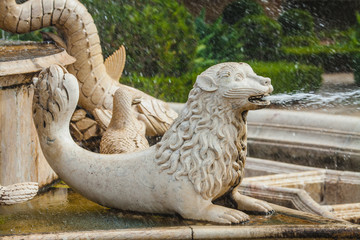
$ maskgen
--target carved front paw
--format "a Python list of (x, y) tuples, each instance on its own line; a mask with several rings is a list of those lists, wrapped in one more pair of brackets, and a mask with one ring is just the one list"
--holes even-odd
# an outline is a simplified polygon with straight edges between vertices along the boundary
[(235, 201), (237, 204), (239, 210), (254, 212), (262, 213), (268, 215), (272, 214), (275, 212), (274, 210), (267, 202), (259, 200), (243, 195), (242, 196), (239, 192), (235, 191), (234, 193), (233, 191), (233, 197)]
[(196, 216), (183, 216), (186, 218), (190, 218), (194, 219), (207, 221), (222, 224), (238, 224), (244, 222), (249, 221), (249, 216), (246, 214), (238, 210), (224, 207), (222, 206), (212, 204), (207, 207), (200, 212), (201, 213), (196, 213)]

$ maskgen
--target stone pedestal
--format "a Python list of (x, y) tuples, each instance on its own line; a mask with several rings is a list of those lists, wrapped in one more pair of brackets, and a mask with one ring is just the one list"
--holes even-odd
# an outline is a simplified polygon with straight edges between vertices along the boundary
[(65, 50), (56, 46), (51, 44), (29, 43), (17, 43), (12, 45), (6, 44), (0, 46), (0, 185), (9, 185), (22, 182), (38, 182), (40, 187), (50, 183), (57, 177), (48, 164), (41, 150), (32, 117), (32, 102), (34, 90), (33, 91), (32, 79), (42, 68), (50, 66), (52, 64), (67, 65), (72, 63), (76, 60), (67, 54)]

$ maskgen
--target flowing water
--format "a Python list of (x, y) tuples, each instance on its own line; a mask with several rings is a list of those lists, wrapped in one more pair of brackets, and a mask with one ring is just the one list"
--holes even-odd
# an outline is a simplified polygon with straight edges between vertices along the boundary
[(301, 92), (297, 92), (288, 94), (277, 94), (266, 97), (266, 101), (267, 100), (271, 101), (273, 108), (280, 108), (296, 110), (307, 110), (323, 112), (336, 114), (351, 115), (360, 116), (360, 87), (353, 84), (348, 85), (324, 85), (319, 91), (306, 93)]

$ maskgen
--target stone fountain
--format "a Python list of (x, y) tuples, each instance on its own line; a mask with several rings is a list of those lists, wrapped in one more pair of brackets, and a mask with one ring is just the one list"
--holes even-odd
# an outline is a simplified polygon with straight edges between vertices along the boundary
[[(332, 238), (335, 233), (338, 237), (351, 238), (360, 235), (360, 228), (326, 213), (325, 218), (309, 213), (304, 213), (264, 202), (247, 196), (254, 193), (245, 191), (252, 184), (248, 180), (243, 187), (238, 188), (244, 175), (244, 166), (247, 149), (247, 139), (246, 120), (248, 111), (264, 107), (269, 103), (261, 98), (272, 91), (270, 80), (256, 75), (248, 64), (228, 63), (213, 66), (198, 77), (188, 102), (181, 115), (167, 132), (166, 131), (177, 115), (167, 104), (132, 88), (120, 84), (116, 81), (121, 75), (126, 52), (121, 48), (108, 59), (103, 61), (96, 28), (91, 17), (78, 0), (57, 0), (49, 1), (31, 0), (19, 5), (13, 0), (0, 1), (0, 27), (8, 31), (22, 33), (52, 25), (64, 33), (65, 39), (51, 36), (58, 45), (66, 47), (69, 54), (76, 58), (76, 62), (58, 62), (42, 71), (35, 82), (34, 121), (45, 157), (57, 174), (75, 190), (94, 202), (89, 201), (67, 189), (52, 189), (51, 195), (41, 195), (27, 203), (0, 207), (0, 222), (5, 229), (0, 231), (0, 235), (5, 235), (5, 239), (44, 238), (49, 239), (64, 238), (73, 239), (85, 237), (92, 238), (179, 238), (183, 239), (252, 238), (287, 238), (315, 236), (321, 238)], [(161, 142), (151, 148), (136, 152), (107, 155), (91, 153), (77, 146), (70, 136), (69, 127), (77, 103), (89, 113), (95, 116), (99, 126), (105, 130), (109, 123), (116, 121), (117, 111), (128, 105), (113, 109), (113, 94), (120, 88), (124, 90), (115, 101), (131, 103), (127, 110), (133, 120), (143, 126), (147, 135), (160, 135), (165, 134)], [(212, 104), (208, 97), (215, 97), (221, 100), (211, 109), (217, 113), (208, 117), (206, 111), (195, 110), (201, 117), (194, 116), (191, 109), (202, 104)], [(275, 213), (267, 216), (248, 215), (233, 208), (250, 212)], [(150, 213), (140, 214), (108, 209), (92, 202), (112, 208)], [(230, 226), (214, 226), (214, 223), (236, 224), (249, 220), (242, 225)], [(31, 220), (26, 227), (19, 225), (18, 218)], [(225, 135), (231, 139), (220, 144), (216, 141)], [(51, 196), (50, 204), (42, 206), (47, 196)], [(215, 133), (210, 129), (217, 129), (221, 132)], [(24, 140), (31, 143), (31, 136)], [(110, 218), (115, 224), (108, 225)], [(205, 137), (197, 132), (209, 134)], [(67, 71), (63, 66), (70, 64)], [(225, 193), (232, 193), (230, 199)], [(29, 55), (33, 61), (35, 55)], [(219, 129), (219, 123), (225, 124)], [(269, 179), (257, 180), (265, 182)], [(83, 211), (78, 208), (81, 204)]]
[[(269, 103), (262, 101), (247, 88), (246, 101), (250, 96), (255, 102), (245, 103), (236, 97), (245, 95), (238, 86), (250, 84), (255, 78), (257, 83), (252, 87), (272, 91), (268, 78), (256, 77), (247, 64), (227, 63), (212, 67), (199, 76), (191, 94), (200, 94), (200, 100), (192, 96), (183, 111), (159, 144), (141, 152), (123, 154), (101, 155), (89, 152), (77, 146), (70, 137), (68, 125), (76, 104), (78, 87), (74, 76), (67, 73), (63, 67), (52, 66), (41, 73), (36, 83), (34, 121), (37, 128), (41, 145), (47, 159), (56, 172), (73, 188), (93, 201), (117, 208), (134, 210), (152, 213), (166, 213), (166, 215), (152, 214), (139, 214), (108, 209), (95, 204), (66, 189), (54, 191), (50, 202), (46, 204), (46, 195), (40, 196), (26, 204), (0, 208), (5, 228), (14, 233), (12, 237), (6, 230), (0, 234), (7, 235), (4, 239), (33, 238), (55, 239), (60, 238), (75, 239), (82, 237), (98, 239), (111, 238), (147, 238), (214, 239), (235, 238), (240, 239), (265, 238), (269, 239), (318, 237), (324, 239), (331, 238), (335, 235), (344, 238), (352, 238), (360, 235), (360, 228), (343, 221), (321, 217), (308, 213), (304, 213), (275, 205), (271, 205), (251, 198), (238, 196), (234, 197), (239, 207), (260, 211), (259, 207), (277, 211), (272, 216), (250, 215), (250, 221), (242, 225), (228, 226), (207, 225), (208, 223), (194, 220), (204, 220), (201, 205), (193, 207), (197, 200), (203, 202), (205, 192), (197, 192), (195, 183), (191, 182), (187, 175), (181, 175), (177, 179), (171, 171), (171, 166), (159, 171), (163, 164), (169, 162), (163, 154), (172, 143), (174, 137), (186, 129), (186, 119), (194, 117), (189, 109), (194, 103), (196, 108), (205, 97), (205, 103), (212, 104), (217, 108), (218, 104), (211, 101), (206, 101), (206, 97), (218, 96), (226, 107), (224, 112), (229, 112), (225, 105), (234, 111), (262, 108)], [(241, 140), (241, 150), (246, 149), (246, 134), (245, 121), (246, 115), (241, 115), (239, 129), (243, 130)], [(221, 206), (230, 206), (227, 197), (219, 200), (209, 206), (220, 206), (219, 210), (236, 211)], [(189, 207), (196, 215), (187, 215), (180, 211), (182, 217), (171, 214), (177, 211), (179, 205), (183, 209)], [(20, 226), (15, 221), (20, 218), (29, 219), (28, 225)], [(238, 221), (234, 216), (242, 218), (248, 215), (230, 215), (235, 218), (220, 217), (219, 220), (223, 219)], [(232, 194), (236, 195), (245, 191), (241, 189), (234, 188)], [(206, 128), (195, 123), (194, 129), (205, 129), (206, 134)], [(238, 76), (253, 76), (248, 77), (237, 83)], [(243, 175), (243, 166), (240, 161), (238, 170)], [(193, 202), (185, 205), (180, 202), (187, 199)], [(131, 186), (119, 196), (117, 192)], [(219, 74), (218, 71), (230, 71), (229, 74)], [(154, 152), (162, 152), (157, 158)], [(205, 217), (214, 215), (205, 212)], [(235, 74), (239, 71), (244, 71), (241, 75)], [(229, 187), (225, 181), (223, 187)], [(202, 122), (206, 117), (197, 120)], [(50, 220), (53, 224), (45, 224)], [(219, 221), (215, 218), (209, 221)], [(155, 161), (150, 158), (153, 154)], [(65, 88), (64, 92), (58, 88)], [(207, 141), (211, 137), (202, 139)], [(216, 174), (209, 171), (209, 175)], [(170, 160), (175, 158), (167, 156)], [(231, 104), (225, 104), (228, 100)], [(173, 131), (179, 127), (179, 131)]]

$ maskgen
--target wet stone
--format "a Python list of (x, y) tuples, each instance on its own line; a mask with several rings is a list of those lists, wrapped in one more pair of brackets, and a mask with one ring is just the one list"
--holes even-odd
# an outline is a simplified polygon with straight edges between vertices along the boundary
[[(50, 188), (50, 190), (37, 196), (33, 199), (27, 202), (15, 205), (7, 206), (0, 206), (0, 236), (5, 235), (52, 233), (82, 231), (131, 229), (155, 227), (163, 227), (186, 226), (192, 225), (197, 226), (208, 226), (213, 224), (205, 222), (183, 220), (180, 216), (176, 215), (143, 214), (106, 208), (101, 206), (86, 199), (65, 185), (60, 184), (55, 187)], [(301, 225), (318, 226), (327, 222), (323, 220), (294, 214), (294, 210), (288, 212), (278, 211), (271, 216), (257, 215), (251, 214), (249, 222), (235, 226), (242, 227), (270, 226)]]
[(59, 48), (53, 44), (44, 43), (40, 43), (28, 42), (30, 43), (23, 42), (19, 42), (17, 45), (16, 42), (12, 42), (8, 43), (4, 42), (0, 42), (0, 62), (5, 62), (10, 61), (30, 59), (40, 57), (48, 56), (59, 53), (65, 50), (61, 49), (63, 48)]

